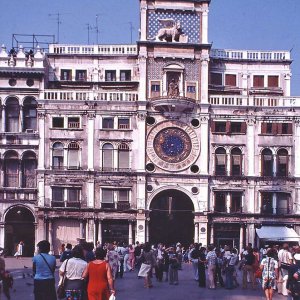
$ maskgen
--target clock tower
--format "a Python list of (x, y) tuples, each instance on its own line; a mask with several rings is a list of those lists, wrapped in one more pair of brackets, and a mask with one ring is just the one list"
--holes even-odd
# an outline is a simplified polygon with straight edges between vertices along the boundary
[[(206, 243), (206, 219), (200, 214), (207, 210), (208, 188), (208, 75), (209, 52), (212, 45), (208, 41), (208, 14), (209, 0), (140, 0), (140, 7), (141, 27), (139, 45), (139, 65), (140, 75), (139, 98), (147, 101), (145, 165), (147, 176), (146, 182), (147, 188), (146, 201), (145, 205), (147, 218), (150, 222), (146, 239), (152, 242), (159, 242), (158, 238), (153, 232), (153, 223), (157, 222), (153, 207), (160, 203), (162, 208), (166, 198), (171, 199), (180, 198), (180, 192), (187, 197), (181, 197), (191, 202), (195, 214), (193, 232), (193, 241)], [(184, 210), (184, 202), (179, 200), (179, 206)], [(171, 212), (173, 206), (169, 204)], [(173, 200), (173, 205), (177, 200)]]

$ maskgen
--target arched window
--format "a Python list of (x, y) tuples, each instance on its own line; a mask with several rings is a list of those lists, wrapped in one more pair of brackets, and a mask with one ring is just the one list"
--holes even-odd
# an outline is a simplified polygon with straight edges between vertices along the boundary
[(68, 169), (76, 169), (76, 170), (80, 168), (79, 157), (79, 147), (78, 143), (74, 142), (71, 142), (68, 146)]
[(238, 148), (233, 148), (231, 151), (231, 175), (234, 176), (241, 176), (242, 174), (242, 153), (240, 149)]
[(271, 150), (269, 149), (264, 149), (262, 152), (261, 156), (262, 166), (262, 176), (273, 176), (273, 155)]
[(36, 186), (36, 174), (37, 162), (35, 153), (31, 152), (28, 152), (24, 154), (22, 161), (22, 187), (27, 188), (35, 188)]
[(103, 145), (102, 152), (102, 168), (104, 171), (108, 171), (112, 170), (114, 165), (113, 152), (113, 145), (109, 143), (107, 143)]
[(217, 148), (215, 152), (215, 175), (226, 175), (226, 151), (225, 149), (220, 147), (221, 148)]
[(55, 169), (62, 169), (64, 166), (64, 148), (62, 143), (58, 142), (57, 142), (53, 144), (52, 153), (52, 168)]
[(280, 149), (277, 153), (277, 176), (288, 176), (288, 151), (285, 149)]
[(119, 169), (129, 169), (129, 148), (127, 144), (120, 144), (118, 148), (118, 165)]
[(37, 103), (35, 99), (30, 97), (25, 100), (23, 104), (23, 131), (29, 130), (32, 131), (36, 131), (37, 129)]
[(6, 132), (19, 132), (19, 119), (20, 109), (18, 100), (15, 98), (11, 98), (7, 100), (5, 108), (5, 126)]
[(19, 187), (19, 159), (18, 154), (14, 151), (10, 151), (5, 154), (4, 159), (4, 186), (7, 187)]

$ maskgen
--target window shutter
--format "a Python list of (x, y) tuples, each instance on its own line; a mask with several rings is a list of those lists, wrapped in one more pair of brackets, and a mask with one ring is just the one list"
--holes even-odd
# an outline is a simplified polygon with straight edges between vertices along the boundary
[(212, 121), (211, 119), (211, 132), (215, 132), (215, 121)]
[(277, 76), (268, 76), (268, 87), (278, 87), (279, 85), (279, 77)]
[(112, 169), (113, 167), (113, 150), (111, 149), (104, 149), (103, 152), (103, 168)]
[(216, 161), (217, 165), (225, 165), (226, 159), (226, 154), (217, 154), (216, 157)]
[(120, 157), (118, 157), (119, 163), (119, 168), (129, 168), (129, 151), (125, 150), (126, 151), (122, 150), (119, 150), (118, 156)]
[(68, 165), (69, 167), (73, 167), (75, 168), (79, 167), (79, 163), (78, 150), (69, 149), (68, 152)]
[(115, 202), (113, 200), (113, 190), (107, 189), (102, 189), (102, 202), (107, 203), (111, 203)]
[(272, 134), (276, 135), (278, 131), (277, 132), (278, 128), (278, 124), (276, 123), (272, 123)]
[(231, 123), (232, 122), (228, 121), (226, 123), (226, 132), (227, 134), (230, 133), (231, 127)]
[(263, 123), (265, 122), (261, 123), (261, 132), (262, 134), (266, 134), (267, 128), (267, 123)]
[(119, 199), (117, 200), (122, 201), (128, 202), (129, 200), (128, 194), (128, 190), (119, 190)]
[(292, 123), (288, 123), (288, 134), (292, 134), (293, 132), (293, 126), (292, 128), (293, 124)]
[(246, 133), (247, 131), (247, 126), (246, 122), (242, 122), (241, 125), (241, 133)]
[(278, 123), (277, 126), (277, 134), (282, 134), (282, 123)]

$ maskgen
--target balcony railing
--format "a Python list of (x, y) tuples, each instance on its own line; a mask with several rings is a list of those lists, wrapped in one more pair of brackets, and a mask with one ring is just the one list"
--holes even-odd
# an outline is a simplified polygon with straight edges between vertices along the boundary
[(286, 215), (290, 213), (290, 209), (288, 208), (274, 208), (270, 206), (265, 207), (265, 206), (261, 208), (261, 214), (270, 215)]
[(245, 50), (241, 50), (219, 49), (212, 49), (210, 53), (210, 57), (216, 59), (237, 60), (241, 60), (262, 61), (284, 61), (289, 60), (291, 59), (290, 52), (288, 51), (261, 51)]
[(88, 90), (82, 91), (70, 91), (50, 90), (45, 90), (42, 96), (41, 94), (42, 99), (47, 100), (73, 101), (108, 101), (106, 102), (113, 101), (126, 101), (133, 102), (138, 101), (138, 92), (108, 92), (86, 91)]
[(257, 96), (251, 95), (247, 96), (241, 95), (209, 95), (209, 102), (211, 105), (228, 106), (241, 106), (276, 107), (287, 107), (300, 106), (300, 97), (294, 97), (272, 96)]

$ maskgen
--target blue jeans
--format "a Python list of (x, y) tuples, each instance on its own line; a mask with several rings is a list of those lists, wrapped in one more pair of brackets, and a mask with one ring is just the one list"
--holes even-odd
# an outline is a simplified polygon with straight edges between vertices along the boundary
[(232, 289), (234, 288), (233, 284), (233, 280), (234, 266), (233, 266), (230, 265), (226, 267), (225, 272), (226, 279), (225, 282), (225, 287), (228, 289)]

